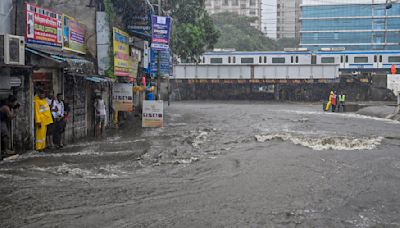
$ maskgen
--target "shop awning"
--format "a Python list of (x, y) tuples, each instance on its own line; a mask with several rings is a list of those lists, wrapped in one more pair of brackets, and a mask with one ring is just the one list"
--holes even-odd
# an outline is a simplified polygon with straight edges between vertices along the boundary
[(25, 51), (42, 57), (53, 61), (61, 65), (59, 66), (63, 68), (65, 73), (73, 75), (82, 76), (93, 75), (95, 71), (94, 63), (76, 54), (71, 53), (67, 52), (63, 52), (62, 50), (57, 48), (40, 45), (36, 45), (28, 44)]
[(89, 76), (85, 77), (86, 80), (96, 83), (111, 83), (112, 81), (111, 79), (99, 76)]

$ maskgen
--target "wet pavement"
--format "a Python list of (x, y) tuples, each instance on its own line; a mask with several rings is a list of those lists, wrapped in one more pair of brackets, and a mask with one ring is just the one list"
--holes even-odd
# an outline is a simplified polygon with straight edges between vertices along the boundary
[(142, 129), (133, 123), (103, 139), (71, 145), (61, 151), (43, 154), (29, 153), (0, 163), (0, 215), (1, 227), (400, 227), (400, 126), (398, 122), (354, 114), (324, 113), (320, 105), (298, 104), (275, 104), (236, 102), (226, 103), (212, 102), (190, 103), (174, 103), (167, 110), (165, 127), (161, 129)]

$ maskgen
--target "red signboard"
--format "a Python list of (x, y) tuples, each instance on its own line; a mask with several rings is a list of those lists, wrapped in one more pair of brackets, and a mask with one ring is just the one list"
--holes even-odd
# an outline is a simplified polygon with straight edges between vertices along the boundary
[(57, 47), (62, 47), (62, 15), (49, 10), (45, 9), (29, 3), (26, 3), (26, 39), (27, 43), (46, 45)]

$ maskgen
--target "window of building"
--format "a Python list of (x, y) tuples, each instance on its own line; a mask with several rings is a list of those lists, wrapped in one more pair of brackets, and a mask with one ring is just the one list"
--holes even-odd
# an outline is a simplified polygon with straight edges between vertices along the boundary
[(368, 63), (368, 57), (354, 57), (354, 63)]
[(280, 64), (285, 63), (285, 58), (274, 57), (276, 58), (272, 58), (272, 63)]
[(232, 0), (232, 5), (234, 6), (238, 6), (239, 4), (238, 0)]
[(211, 58), (210, 61), (211, 64), (222, 64), (223, 61), (222, 58)]
[(256, 11), (253, 9), (250, 10), (250, 15), (256, 15)]
[(333, 57), (322, 57), (321, 59), (321, 63), (335, 63), (335, 58)]
[(223, 0), (223, 5), (229, 5), (229, 1), (227, 0)]
[(400, 56), (389, 56), (388, 58), (388, 62), (391, 63), (400, 63)]
[(251, 6), (255, 6), (256, 4), (256, 0), (250, 0), (250, 4)]
[(254, 63), (254, 58), (241, 58), (241, 63), (244, 64)]

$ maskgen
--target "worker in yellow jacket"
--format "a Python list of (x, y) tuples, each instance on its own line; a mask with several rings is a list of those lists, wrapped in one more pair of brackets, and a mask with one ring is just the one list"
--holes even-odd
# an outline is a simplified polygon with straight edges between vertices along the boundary
[(52, 123), (53, 123), (53, 120), (50, 108), (45, 98), (46, 98), (44, 93), (43, 90), (39, 90), (37, 94), (39, 94), (34, 97), (34, 108), (36, 132), (35, 135), (36, 141), (35, 145), (35, 149), (40, 152), (44, 150), (46, 146), (46, 138), (47, 126)]
[(332, 104), (332, 99), (334, 95), (334, 93), (335, 92), (331, 91), (330, 94), (327, 105), (326, 104), (325, 111), (328, 111), (330, 108)]

